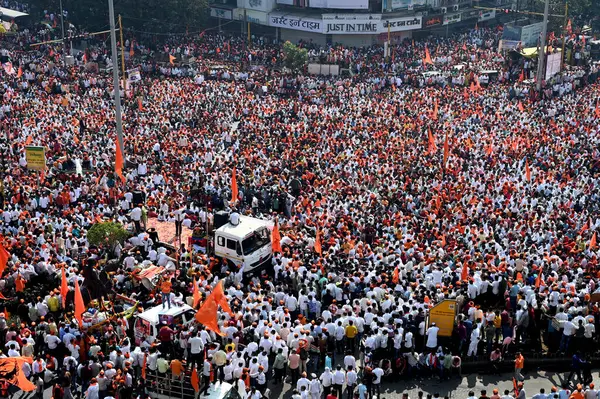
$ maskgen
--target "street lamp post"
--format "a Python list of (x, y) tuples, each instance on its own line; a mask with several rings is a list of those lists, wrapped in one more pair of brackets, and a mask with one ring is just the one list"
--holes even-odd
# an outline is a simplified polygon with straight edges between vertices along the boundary
[(549, 0), (545, 0), (544, 15), (542, 31), (540, 41), (540, 50), (538, 56), (538, 66), (536, 82), (536, 88), (539, 93), (542, 87), (542, 80), (545, 75), (545, 63), (546, 41), (547, 29), (549, 9)]
[(112, 54), (113, 76), (114, 95), (116, 118), (117, 137), (123, 158), (125, 160), (125, 149), (123, 141), (122, 119), (121, 110), (120, 85), (118, 68), (116, 38), (115, 24), (114, 7), (113, 0), (108, 0), (109, 6), (109, 12)]

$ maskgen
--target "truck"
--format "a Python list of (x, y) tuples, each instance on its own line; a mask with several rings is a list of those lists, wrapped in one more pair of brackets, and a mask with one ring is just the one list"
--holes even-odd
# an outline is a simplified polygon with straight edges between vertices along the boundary
[(272, 256), (271, 233), (273, 226), (272, 222), (248, 216), (240, 215), (234, 212), (230, 214), (226, 213), (215, 217), (214, 244), (214, 255), (227, 260), (232, 270), (238, 270), (243, 267), (243, 274), (257, 273), (270, 268)]

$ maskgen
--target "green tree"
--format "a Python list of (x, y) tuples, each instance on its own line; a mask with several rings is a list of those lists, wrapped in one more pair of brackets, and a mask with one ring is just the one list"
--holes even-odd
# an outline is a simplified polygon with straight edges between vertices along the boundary
[(283, 46), (284, 60), (286, 66), (294, 72), (298, 72), (302, 70), (306, 64), (308, 60), (308, 54), (306, 49), (299, 47), (288, 41), (286, 41)]
[(103, 222), (94, 224), (87, 232), (87, 239), (90, 244), (94, 246), (108, 248), (112, 253), (118, 243), (123, 243), (130, 235), (120, 223), (112, 222)]

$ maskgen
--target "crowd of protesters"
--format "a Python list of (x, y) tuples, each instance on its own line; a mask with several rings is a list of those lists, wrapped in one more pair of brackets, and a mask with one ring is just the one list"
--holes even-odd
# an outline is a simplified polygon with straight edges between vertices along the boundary
[[(484, 29), (454, 38), (399, 43), (388, 60), (380, 48), (311, 50), (314, 56), (345, 60), (358, 74), (345, 77), (294, 76), (291, 93), (278, 91), (290, 77), (271, 68), (282, 59), (281, 47), (264, 39), (244, 48), (243, 40), (211, 34), (166, 42), (163, 53), (176, 55), (176, 63), (146, 63), (139, 81), (128, 84), (123, 103), (124, 164), (122, 181), (115, 173), (116, 135), (111, 76), (86, 67), (92, 61), (106, 62), (109, 54), (100, 46), (81, 54), (73, 67), (63, 67), (61, 49), (49, 46), (34, 50), (12, 49), (4, 61), (0, 129), (3, 174), (0, 219), (1, 244), (7, 256), (0, 281), (5, 311), (0, 317), (0, 347), (3, 357), (32, 357), (20, 371), (36, 385), (38, 396), (50, 385), (55, 399), (84, 395), (89, 399), (144, 397), (154, 388), (149, 381), (160, 375), (175, 386), (196, 372), (204, 395), (226, 380), (244, 398), (257, 399), (287, 379), (296, 399), (328, 397), (379, 397), (388, 376), (454, 378), (468, 360), (486, 361), (499, 371), (506, 360), (514, 363), (516, 390), (522, 399), (524, 356), (536, 352), (573, 356), (573, 374), (581, 385), (556, 391), (559, 398), (593, 398), (585, 353), (596, 352), (600, 311), (595, 302), (598, 271), (600, 136), (597, 72), (592, 65), (576, 70), (578, 85), (565, 74), (558, 83), (557, 94), (542, 100), (522, 93), (521, 70), (514, 68), (495, 49), (496, 31)], [(266, 272), (251, 276), (183, 241), (172, 248), (146, 228), (149, 218), (178, 224), (178, 231), (211, 224), (215, 210), (225, 209), (278, 222), (283, 246)], [(97, 329), (74, 318), (77, 287), (85, 294), (86, 320), (109, 305), (116, 314), (123, 296), (139, 304), (136, 314), (156, 306), (168, 309), (189, 301), (197, 290), (205, 299), (222, 280), (231, 313), (218, 310), (218, 332), (194, 323), (161, 325), (157, 335), (134, 336), (135, 318), (113, 317)], [(114, 248), (90, 245), (86, 233), (95, 223), (116, 220), (133, 234)], [(430, 308), (445, 299), (456, 300), (457, 315), (451, 336), (442, 336), (438, 326), (425, 320)], [(427, 82), (421, 73), (435, 68), (423, 62), (425, 46), (431, 51), (433, 64), (444, 71), (468, 61), (460, 82)], [(45, 146), (47, 167), (40, 171), (29, 170), (25, 146)], [(156, 265), (165, 269), (154, 288), (139, 283), (135, 274)], [(492, 68), (505, 72), (493, 85), (480, 80), (480, 71)], [(265, 67), (251, 70), (232, 63), (259, 59)], [(131, 39), (132, 59), (150, 50)], [(233, 54), (231, 69), (209, 70)], [(231, 200), (231, 178), (235, 168), (239, 195)], [(181, 66), (182, 54), (199, 58), (194, 66)], [(201, 192), (201, 202), (191, 192)]]

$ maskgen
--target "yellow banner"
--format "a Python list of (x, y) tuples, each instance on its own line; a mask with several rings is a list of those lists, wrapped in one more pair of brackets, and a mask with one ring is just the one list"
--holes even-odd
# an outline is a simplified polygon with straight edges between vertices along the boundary
[(34, 170), (44, 170), (46, 166), (45, 147), (37, 146), (26, 146), (26, 154), (27, 168)]
[(445, 300), (430, 309), (429, 314), (429, 326), (434, 321), (439, 329), (438, 335), (448, 337), (452, 335), (457, 308), (456, 301), (454, 300)]

